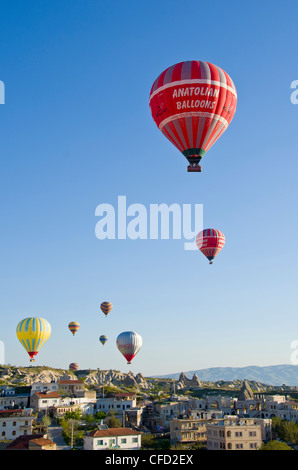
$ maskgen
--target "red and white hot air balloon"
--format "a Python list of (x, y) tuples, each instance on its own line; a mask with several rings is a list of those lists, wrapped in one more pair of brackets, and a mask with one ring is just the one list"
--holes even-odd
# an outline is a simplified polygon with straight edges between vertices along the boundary
[(131, 331), (127, 331), (120, 334), (117, 338), (116, 343), (119, 350), (126, 359), (128, 364), (131, 364), (132, 359), (133, 359), (140, 349), (142, 345), (142, 337), (138, 333)]
[(152, 116), (157, 126), (170, 142), (178, 148), (189, 162), (188, 171), (201, 171), (200, 160), (228, 127), (234, 116), (237, 103), (237, 93), (234, 83), (228, 74), (218, 66), (204, 61), (193, 60), (178, 63), (164, 70), (154, 82), (150, 94), (149, 103)]
[(213, 264), (213, 260), (221, 250), (225, 243), (225, 238), (224, 234), (220, 231), (215, 229), (209, 228), (210, 229), (205, 229), (198, 233), (196, 237), (196, 243), (199, 250), (206, 256), (209, 261), (209, 264)]

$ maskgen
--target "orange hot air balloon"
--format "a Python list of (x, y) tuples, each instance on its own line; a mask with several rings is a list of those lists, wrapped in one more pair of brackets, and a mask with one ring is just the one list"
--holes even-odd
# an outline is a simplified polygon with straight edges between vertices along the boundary
[(110, 312), (112, 310), (113, 306), (110, 302), (109, 302), (106, 301), (101, 303), (100, 307), (103, 313), (107, 316)]
[(73, 321), (69, 323), (68, 327), (70, 331), (71, 331), (74, 336), (75, 334), (78, 330), (80, 328), (80, 324), (77, 322)]
[(153, 83), (150, 94), (149, 105), (153, 119), (157, 126), (169, 141), (185, 156), (189, 163), (188, 171), (201, 172), (200, 160), (225, 131), (234, 117), (237, 101), (237, 94), (235, 86), (229, 75), (219, 67), (208, 62), (193, 60), (178, 63), (164, 70)]
[(76, 371), (80, 368), (79, 367), (77, 363), (71, 363), (69, 366), (69, 370)]

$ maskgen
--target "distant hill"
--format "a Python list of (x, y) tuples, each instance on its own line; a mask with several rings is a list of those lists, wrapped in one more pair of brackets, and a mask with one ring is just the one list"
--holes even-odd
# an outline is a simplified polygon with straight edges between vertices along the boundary
[[(222, 380), (224, 381), (243, 380), (245, 379), (255, 381), (274, 386), (280, 386), (284, 384), (290, 386), (298, 386), (298, 366), (285, 364), (286, 365), (277, 365), (260, 367), (258, 366), (234, 367), (218, 367), (188, 371), (183, 371), (188, 378), (191, 378), (196, 373), (201, 381), (214, 382)], [(158, 377), (178, 379), (180, 375), (180, 372), (172, 374), (164, 375)]]

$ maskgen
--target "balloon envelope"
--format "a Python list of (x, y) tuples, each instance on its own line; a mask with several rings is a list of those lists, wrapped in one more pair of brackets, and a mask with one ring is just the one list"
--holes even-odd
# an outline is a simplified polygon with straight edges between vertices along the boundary
[(100, 342), (104, 345), (108, 340), (108, 337), (105, 335), (101, 335), (99, 338)]
[(34, 361), (34, 357), (49, 338), (51, 334), (51, 327), (48, 321), (42, 318), (36, 317), (30, 317), (22, 320), (18, 323), (16, 330), (16, 335), (20, 342), (28, 353), (30, 357), (30, 361), (33, 362)]
[(127, 331), (122, 333), (117, 337), (116, 343), (119, 350), (126, 359), (128, 364), (130, 364), (132, 360), (138, 352), (140, 349), (142, 345), (142, 338), (138, 333), (131, 331)]
[(71, 331), (74, 336), (75, 334), (78, 330), (80, 328), (80, 324), (78, 322), (72, 321), (74, 322), (70, 322), (68, 326), (69, 330)]
[(113, 305), (109, 302), (106, 301), (106, 302), (101, 303), (100, 307), (103, 313), (107, 316), (108, 314), (112, 309)]
[(212, 264), (212, 261), (222, 249), (225, 243), (225, 238), (224, 234), (220, 231), (215, 229), (209, 228), (210, 229), (205, 229), (198, 233), (196, 237), (196, 242), (197, 246), (202, 253), (206, 256), (210, 263), (208, 264)]
[(237, 103), (237, 93), (234, 83), (227, 73), (219, 67), (208, 62), (192, 60), (178, 63), (164, 70), (153, 83), (150, 94), (149, 105), (153, 119), (157, 126), (169, 141), (186, 157), (190, 164), (188, 168), (189, 171), (202, 171), (198, 163), (205, 154), (225, 131), (234, 117)]
[(72, 363), (69, 365), (69, 369), (73, 371), (77, 371), (79, 368), (78, 364), (76, 363)]

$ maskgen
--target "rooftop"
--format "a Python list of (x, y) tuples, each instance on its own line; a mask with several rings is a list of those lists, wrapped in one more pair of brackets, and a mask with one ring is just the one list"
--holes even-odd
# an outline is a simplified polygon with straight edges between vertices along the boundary
[(99, 430), (91, 431), (88, 435), (88, 436), (95, 437), (112, 437), (119, 436), (140, 435), (141, 433), (142, 432), (131, 430), (133, 429), (125, 428), (108, 428), (110, 429), (103, 430)]
[(59, 380), (59, 384), (68, 385), (72, 385), (77, 384), (84, 385), (82, 381), (74, 379), (73, 380), (69, 379), (70, 380)]
[(46, 393), (40, 392), (36, 392), (35, 395), (39, 398), (60, 398), (60, 397), (59, 393), (55, 392), (50, 392)]
[(6, 446), (4, 450), (8, 449), (12, 449), (23, 450), (28, 449), (29, 442), (30, 440), (34, 440), (42, 438), (44, 438), (44, 434), (36, 434), (32, 435), (22, 435), (18, 437), (12, 442)]

